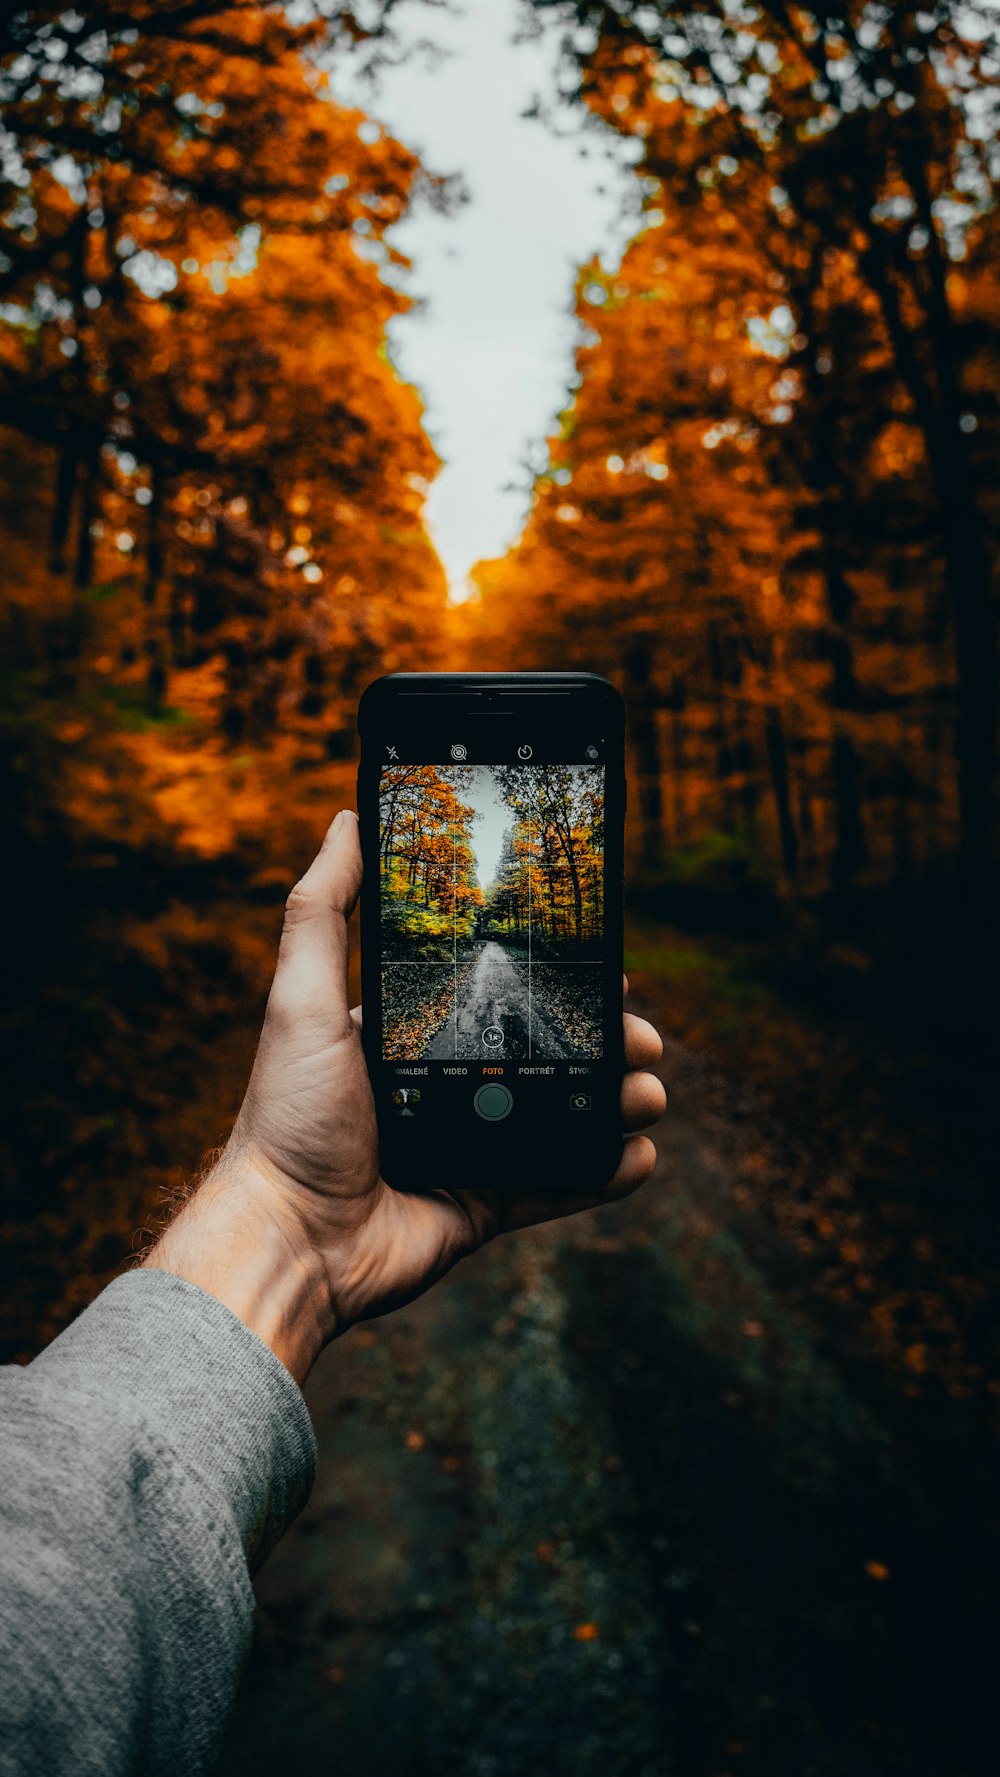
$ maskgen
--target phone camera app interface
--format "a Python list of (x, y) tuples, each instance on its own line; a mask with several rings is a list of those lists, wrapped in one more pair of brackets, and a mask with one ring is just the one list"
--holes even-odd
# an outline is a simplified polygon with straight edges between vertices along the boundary
[[(605, 796), (604, 766), (591, 764), (441, 765), (390, 763), (382, 767), (379, 791), (383, 1022), (383, 1058), (388, 1061), (597, 1061), (603, 1054), (604, 820)], [(466, 752), (456, 743), (452, 757)]]

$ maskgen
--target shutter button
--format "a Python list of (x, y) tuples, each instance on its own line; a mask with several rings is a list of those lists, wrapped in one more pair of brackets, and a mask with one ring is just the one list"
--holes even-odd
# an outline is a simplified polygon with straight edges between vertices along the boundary
[(498, 1083), (490, 1083), (480, 1087), (474, 1095), (474, 1106), (479, 1116), (488, 1121), (494, 1122), (506, 1118), (512, 1107), (512, 1094), (506, 1086)]

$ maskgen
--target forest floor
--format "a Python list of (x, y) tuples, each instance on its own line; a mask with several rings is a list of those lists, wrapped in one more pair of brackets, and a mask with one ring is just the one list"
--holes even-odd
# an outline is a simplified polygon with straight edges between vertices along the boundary
[[(324, 1354), (307, 1388), (320, 1446), (314, 1499), (259, 1578), (259, 1635), (228, 1738), (224, 1777), (333, 1769), (348, 1777), (924, 1777), (979, 1777), (992, 1732), (994, 1605), (1000, 1547), (993, 1434), (1000, 1379), (991, 1294), (997, 1225), (994, 1189), (977, 1157), (954, 1063), (924, 1047), (920, 1034), (831, 1011), (779, 987), (767, 947), (705, 938), (633, 924), (627, 956), (634, 1004), (664, 1031), (669, 1112), (657, 1132), (657, 1174), (629, 1203), (496, 1243), (407, 1310), (353, 1331)], [(281, 918), (278, 884), (104, 876), (76, 888), (82, 926), (65, 929), (45, 905), (5, 1063), (19, 1133), (8, 1151), (14, 1191), (0, 1246), (9, 1276), (0, 1329), (9, 1356), (30, 1356), (122, 1265), (136, 1228), (156, 1222), (156, 1204), (226, 1132), (250, 1064)]]
[(224, 1776), (334, 1768), (344, 1777), (669, 1777), (941, 1777), (980, 1769), (977, 1733), (988, 1725), (990, 1602), (998, 1549), (988, 1454), (996, 1371), (988, 1363), (974, 1189), (949, 1141), (944, 1195), (935, 1186), (945, 1154), (909, 1109), (916, 1083), (897, 1057), (881, 1069), (857, 1032), (821, 1027), (753, 982), (745, 957), (652, 930), (632, 939), (633, 1002), (668, 1033), (662, 1071), (670, 1098), (653, 1181), (626, 1205), (497, 1243), (408, 1310), (353, 1332), (325, 1354), (306, 1389), (320, 1444), (313, 1502), (259, 1579), (260, 1628), (229, 1737)]

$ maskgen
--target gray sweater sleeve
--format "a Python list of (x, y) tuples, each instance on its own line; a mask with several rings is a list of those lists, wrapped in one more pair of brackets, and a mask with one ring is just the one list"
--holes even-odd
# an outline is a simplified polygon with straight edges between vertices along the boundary
[(11, 1777), (115, 1777), (127, 1773), (202, 1773), (214, 1762), (250, 1634), (253, 1600), (249, 1577), (308, 1498), (316, 1456), (312, 1428), (300, 1390), (275, 1355), (215, 1298), (172, 1274), (145, 1269), (118, 1279), (29, 1367), (0, 1369), (0, 1774)]

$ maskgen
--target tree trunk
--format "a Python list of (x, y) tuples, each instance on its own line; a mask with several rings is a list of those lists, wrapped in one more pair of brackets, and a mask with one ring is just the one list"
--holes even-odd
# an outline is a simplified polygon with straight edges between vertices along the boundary
[(901, 759), (893, 772), (892, 791), (892, 834), (894, 875), (898, 883), (911, 883), (913, 878), (915, 861), (913, 841), (912, 796), (914, 785), (913, 774)]
[(638, 781), (637, 787), (640, 817), (640, 856), (644, 867), (654, 868), (660, 861), (663, 829), (663, 806), (659, 738), (656, 713), (652, 650), (647, 640), (639, 639), (627, 650), (624, 661), (630, 736), (636, 762)]
[(84, 459), (82, 483), (79, 500), (79, 512), (76, 553), (74, 567), (74, 584), (78, 589), (87, 587), (92, 583), (94, 562), (93, 547), (93, 526), (96, 520), (98, 477), (98, 458), (92, 451)]
[(844, 573), (837, 544), (838, 534), (846, 519), (840, 499), (830, 493), (834, 472), (829, 415), (827, 424), (816, 428), (811, 469), (814, 488), (820, 495), (816, 516), (823, 541), (823, 567), (828, 625), (824, 642), (831, 667), (830, 694), (833, 727), (831, 767), (835, 830), (834, 854), (831, 863), (832, 888), (839, 896), (849, 891), (867, 856), (861, 805), (861, 771), (855, 743), (843, 719), (849, 719), (858, 708), (858, 690), (849, 625), (855, 598)]
[(711, 676), (715, 694), (714, 737), (719, 793), (719, 813), (721, 830), (732, 835), (737, 824), (732, 802), (732, 779), (734, 771), (734, 760), (727, 729), (726, 682), (722, 643), (716, 626), (712, 623), (709, 627), (707, 638)]
[[(964, 398), (958, 379), (959, 350), (947, 293), (947, 272), (932, 213), (929, 235), (930, 277), (926, 332), (934, 371), (930, 380), (906, 314), (884, 240), (873, 230), (862, 262), (877, 295), (901, 376), (913, 399), (939, 508), (946, 577), (953, 618), (957, 680), (956, 755), (960, 825), (959, 875), (961, 944), (970, 995), (976, 994), (979, 1016), (992, 1026), (990, 974), (996, 960), (993, 906), (993, 820), (1000, 658), (985, 519), (978, 503), (968, 443), (959, 423)], [(927, 206), (922, 172), (913, 168), (920, 205)]]
[(246, 698), (249, 670), (246, 650), (242, 643), (234, 639), (229, 639), (224, 646), (223, 653), (226, 664), (225, 689), (221, 718), (221, 725), (228, 741), (233, 745), (244, 739), (247, 719)]
[(582, 892), (577, 865), (571, 861), (570, 866), (574, 903), (574, 916), (576, 939), (578, 946), (582, 944)]
[(66, 568), (66, 549), (69, 533), (80, 458), (79, 445), (68, 439), (62, 448), (57, 468), (54, 507), (50, 531), (49, 568), (52, 573), (63, 573)]
[(783, 870), (787, 879), (792, 883), (797, 879), (799, 864), (799, 842), (791, 802), (788, 765), (788, 752), (780, 712), (774, 704), (767, 706), (765, 721), (765, 737), (772, 789), (777, 813)]
[(738, 804), (746, 831), (752, 836), (756, 829), (759, 800), (759, 780), (754, 745), (748, 721), (747, 703), (743, 691), (743, 679), (742, 668), (737, 657), (734, 687), (738, 694), (733, 703), (735, 736), (734, 743), (734, 760), (739, 781)]
[(158, 472), (154, 468), (151, 484), (152, 499), (148, 508), (148, 530), (146, 556), (146, 568), (143, 585), (143, 599), (147, 608), (145, 648), (147, 660), (146, 686), (147, 706), (154, 713), (162, 709), (166, 690), (167, 678), (164, 638), (161, 631), (158, 594), (163, 571), (162, 490)]
[(989, 562), (982, 536), (982, 523), (969, 482), (943, 459), (950, 455), (942, 438), (935, 477), (942, 508), (946, 571), (953, 613), (957, 680), (956, 752), (960, 825), (959, 865), (963, 929), (968, 953), (984, 968), (993, 958), (993, 838), (995, 757), (998, 704), (998, 642)]
[(672, 706), (671, 735), (671, 773), (675, 796), (675, 841), (678, 846), (684, 842), (686, 825), (686, 800), (685, 795), (687, 768), (686, 739), (682, 718), (684, 703), (675, 700)]

